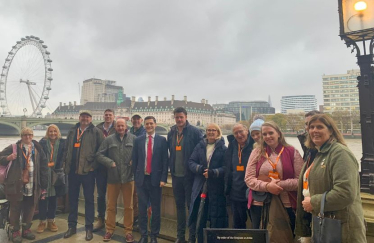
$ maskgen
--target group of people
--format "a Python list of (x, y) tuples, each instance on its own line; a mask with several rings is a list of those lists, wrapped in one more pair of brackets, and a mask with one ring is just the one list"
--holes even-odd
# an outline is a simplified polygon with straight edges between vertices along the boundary
[[(153, 116), (143, 118), (138, 114), (131, 116), (132, 128), (128, 130), (126, 121), (121, 118), (114, 121), (114, 110), (107, 109), (104, 114), (105, 121), (97, 126), (93, 126), (91, 111), (80, 111), (79, 122), (69, 132), (66, 140), (62, 139), (58, 126), (50, 125), (44, 138), (39, 142), (33, 140), (33, 130), (25, 127), (21, 133), (21, 140), (0, 152), (0, 164), (5, 166), (11, 163), (5, 185), (5, 194), (10, 203), (10, 222), (13, 242), (22, 242), (22, 238), (33, 240), (35, 236), (30, 229), (35, 208), (38, 203), (40, 221), (36, 232), (41, 233), (46, 229), (53, 231), (58, 230), (54, 220), (57, 206), (56, 198), (65, 193), (65, 185), (68, 184), (69, 206), (68, 228), (63, 238), (68, 238), (75, 234), (77, 225), (79, 192), (82, 184), (85, 203), (85, 225), (87, 242), (93, 238), (92, 232), (106, 227), (103, 241), (110, 241), (115, 231), (118, 195), (122, 191), (124, 212), (123, 222), (126, 242), (134, 242), (133, 225), (137, 222), (141, 236), (139, 243), (148, 243), (148, 235), (152, 243), (156, 243), (160, 230), (162, 189), (165, 185), (170, 171), (177, 215), (177, 243), (186, 243), (186, 227), (189, 231), (188, 242), (203, 242), (203, 228), (225, 228), (230, 227), (226, 204), (230, 203), (233, 221), (231, 226), (236, 229), (246, 229), (249, 217), (252, 229), (268, 229), (271, 242), (292, 242), (298, 236), (307, 243), (312, 235), (312, 217), (319, 214), (322, 196), (326, 191), (325, 214), (342, 221), (342, 242), (366, 242), (364, 219), (360, 195), (358, 163), (346, 144), (334, 121), (328, 115), (313, 111), (305, 115), (305, 133), (298, 136), (304, 153), (302, 157), (295, 147), (288, 144), (278, 125), (272, 121), (267, 122), (259, 115), (249, 127), (239, 123), (234, 125), (226, 147), (220, 127), (213, 123), (207, 125), (205, 135), (197, 128), (188, 123), (186, 110), (181, 106), (174, 110), (175, 124), (170, 130), (166, 138), (155, 133), (157, 123)], [(97, 185), (98, 222), (94, 225), (94, 190)], [(150, 232), (148, 232), (148, 211), (151, 207)], [(20, 230), (20, 214), (22, 214), (22, 234)]]

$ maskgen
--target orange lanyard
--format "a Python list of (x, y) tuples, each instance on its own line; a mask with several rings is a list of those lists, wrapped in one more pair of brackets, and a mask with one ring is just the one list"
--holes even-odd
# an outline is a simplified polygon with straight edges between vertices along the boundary
[(183, 133), (179, 139), (179, 134), (177, 134), (177, 145), (180, 146), (180, 143), (183, 138)]
[(284, 150), (284, 145), (281, 150), (276, 159), (276, 162), (274, 163), (272, 162), (267, 153), (266, 151), (265, 154), (268, 160), (272, 167), (274, 172), (276, 171), (276, 166), (280, 158), (280, 157)]
[(28, 151), (28, 155), (27, 157), (23, 150), (21, 145), (20, 144), (21, 150), (22, 152), (24, 157), (26, 160), (28, 167), (29, 165), (30, 161), (29, 163), (31, 156), (31, 148), (29, 145)]
[(80, 133), (80, 128), (78, 128), (77, 131), (77, 142), (79, 143), (82, 136), (85, 130), (82, 131), (82, 133)]
[(309, 176), (312, 166), (313, 168), (314, 163), (313, 162), (307, 170), (305, 176), (305, 181), (308, 181)]
[(50, 162), (54, 161), (53, 160), (54, 146), (51, 142), (50, 144), (51, 148), (50, 158)]
[(242, 149), (239, 143), (238, 146), (238, 151), (239, 165), (241, 165), (242, 157), (242, 153), (243, 147)]

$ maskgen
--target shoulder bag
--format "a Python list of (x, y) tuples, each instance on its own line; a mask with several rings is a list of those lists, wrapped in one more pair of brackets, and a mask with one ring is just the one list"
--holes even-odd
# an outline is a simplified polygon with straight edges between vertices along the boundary
[(317, 216), (313, 216), (313, 229), (312, 238), (314, 243), (341, 243), (342, 239), (342, 237), (341, 220), (334, 219), (333, 217), (325, 217), (324, 213), (324, 209), (326, 198), (326, 194), (329, 192), (325, 192), (322, 197), (321, 201), (321, 205), (320, 212)]
[[(6, 178), (7, 178), (8, 173), (13, 161), (9, 161), (9, 162), (6, 166), (0, 165), (0, 184), (3, 184), (4, 183)], [(17, 154), (17, 146), (16, 144), (12, 144), (13, 151), (11, 152)]]

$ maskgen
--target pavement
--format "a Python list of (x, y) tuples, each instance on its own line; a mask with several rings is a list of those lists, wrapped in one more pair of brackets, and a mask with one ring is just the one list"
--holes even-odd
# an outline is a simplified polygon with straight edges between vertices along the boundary
[[(68, 214), (60, 214), (55, 217), (56, 224), (59, 229), (57, 232), (51, 232), (47, 230), (40, 234), (36, 234), (36, 229), (39, 223), (39, 220), (34, 220), (31, 228), (32, 232), (36, 235), (36, 239), (33, 241), (23, 240), (24, 243), (32, 242), (37, 243), (41, 243), (54, 242), (59, 243), (86, 242), (85, 237), (84, 216), (78, 216), (77, 234), (67, 239), (63, 238), (64, 233), (68, 230), (67, 221)], [(125, 242), (125, 240), (123, 228), (119, 227), (116, 227), (116, 230), (110, 242)], [(105, 233), (105, 229), (94, 233), (94, 237), (90, 242), (100, 243), (103, 242), (103, 237)], [(5, 230), (0, 229), (0, 243), (4, 243), (8, 242), (8, 238)], [(169, 243), (173, 241), (158, 238), (158, 243)], [(137, 232), (133, 232), (134, 237), (137, 242), (140, 238), (140, 234)]]

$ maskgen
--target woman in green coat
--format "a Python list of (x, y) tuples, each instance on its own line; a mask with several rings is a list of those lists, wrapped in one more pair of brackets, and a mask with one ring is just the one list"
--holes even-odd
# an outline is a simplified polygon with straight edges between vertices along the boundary
[(333, 120), (325, 114), (318, 114), (313, 116), (309, 122), (309, 135), (305, 144), (308, 148), (317, 149), (318, 152), (313, 162), (307, 161), (303, 167), (299, 179), (297, 206), (296, 225), (295, 234), (302, 237), (310, 237), (312, 234), (311, 224), (312, 216), (317, 216), (320, 210), (321, 204), (321, 198), (323, 193), (327, 191), (325, 207), (325, 216), (328, 217), (334, 215), (336, 219), (341, 220), (342, 224), (342, 243), (352, 242), (359, 243), (366, 243), (366, 236), (360, 191), (360, 182), (358, 170), (359, 166), (357, 161), (352, 153), (347, 147), (343, 137)]

